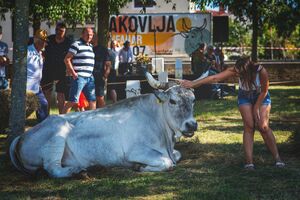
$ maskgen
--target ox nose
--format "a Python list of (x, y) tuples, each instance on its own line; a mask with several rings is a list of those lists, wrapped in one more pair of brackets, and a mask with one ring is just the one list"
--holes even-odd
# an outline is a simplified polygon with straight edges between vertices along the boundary
[(186, 125), (187, 129), (189, 132), (193, 132), (197, 130), (198, 125), (197, 122), (193, 121), (189, 121), (191, 122), (187, 122)]

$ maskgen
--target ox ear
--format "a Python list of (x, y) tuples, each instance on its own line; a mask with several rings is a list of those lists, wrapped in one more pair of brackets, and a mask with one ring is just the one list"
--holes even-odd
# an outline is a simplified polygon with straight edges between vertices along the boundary
[(158, 90), (154, 90), (154, 94), (159, 101), (162, 102), (166, 102), (169, 98), (169, 96), (167, 92)]

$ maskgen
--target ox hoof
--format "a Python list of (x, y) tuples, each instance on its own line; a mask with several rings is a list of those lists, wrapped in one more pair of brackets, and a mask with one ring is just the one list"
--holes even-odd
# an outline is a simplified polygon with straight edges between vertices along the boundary
[(82, 172), (86, 172), (87, 171), (83, 168), (79, 167), (74, 167), (76, 168), (70, 168), (70, 170), (72, 173), (73, 174), (78, 174)]
[(74, 178), (79, 179), (88, 180), (92, 180), (92, 179), (88, 172), (86, 171), (83, 171), (79, 172), (80, 173), (74, 175)]
[(134, 163), (132, 167), (133, 170), (136, 171), (141, 171), (141, 168), (145, 168), (143, 167), (147, 166), (139, 163)]
[(182, 157), (180, 152), (179, 151), (174, 149), (173, 152), (173, 154), (175, 158), (176, 162), (180, 161), (181, 157)]
[(170, 168), (165, 171), (174, 171), (175, 168), (174, 167), (170, 167)]

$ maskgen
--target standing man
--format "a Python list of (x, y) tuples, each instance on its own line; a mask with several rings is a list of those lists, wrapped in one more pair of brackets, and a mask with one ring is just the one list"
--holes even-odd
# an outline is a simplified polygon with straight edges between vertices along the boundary
[(211, 63), (211, 68), (209, 69), (215, 73), (219, 73), (220, 71), (220, 67), (218, 63), (216, 61), (216, 57), (214, 51), (214, 47), (211, 45), (210, 44), (207, 48), (207, 52), (206, 52), (205, 56), (210, 63)]
[(133, 61), (133, 53), (130, 47), (130, 43), (129, 41), (125, 41), (123, 45), (125, 46), (120, 50), (119, 55), (119, 66), (118, 71), (119, 75), (125, 75), (129, 72), (131, 72), (130, 65)]
[[(57, 101), (59, 112), (59, 114), (62, 114), (65, 102), (67, 100), (69, 93), (69, 88), (68, 81), (66, 75), (66, 66), (64, 62), (64, 59), (72, 43), (70, 39), (66, 37), (66, 25), (62, 22), (56, 24), (55, 34), (48, 36), (48, 43), (45, 49), (45, 61), (43, 71), (42, 81), (41, 82), (43, 91), (46, 97), (49, 104), (51, 99), (52, 89), (55, 83), (57, 95)], [(48, 110), (50, 110), (50, 104)]]
[(108, 77), (108, 83), (111, 83), (113, 84), (111, 85), (108, 84), (108, 88), (107, 89), (110, 95), (111, 100), (115, 103), (117, 102), (117, 95), (115, 85), (112, 85), (116, 82), (116, 78), (117, 72), (116, 74), (116, 69), (118, 69), (119, 61), (119, 57), (118, 59), (119, 52), (118, 43), (116, 40), (112, 40), (110, 44), (109, 55), (110, 55), (111, 65), (111, 70)]
[(48, 115), (48, 103), (40, 86), (41, 78), (42, 80), (43, 60), (42, 51), (45, 47), (47, 42), (47, 32), (44, 30), (39, 29), (36, 32), (33, 39), (33, 44), (29, 46), (28, 45), (27, 58), (27, 90), (29, 90), (36, 94), (39, 100), (40, 106), (36, 113), (37, 118), (39, 122), (43, 121)]
[(1, 41), (2, 37), (2, 28), (0, 25), (0, 89), (7, 89), (8, 87), (8, 82), (6, 78), (6, 73), (5, 69), (6, 67), (9, 63), (9, 58), (7, 57), (8, 51), (8, 46), (5, 42)]
[(95, 85), (97, 104), (97, 108), (100, 108), (105, 106), (105, 95), (104, 91), (108, 76), (109, 76), (111, 67), (111, 63), (108, 49), (101, 44), (98, 43), (94, 48), (95, 58), (95, 65), (93, 73), (95, 80)]
[(71, 108), (77, 104), (79, 100), (80, 93), (83, 92), (85, 96), (89, 102), (89, 109), (91, 110), (96, 108), (96, 104), (95, 87), (94, 78), (92, 74), (94, 67), (95, 60), (95, 55), (93, 51), (93, 47), (91, 43), (94, 34), (91, 27), (83, 28), (82, 34), (80, 39), (72, 44), (64, 60), (68, 72), (73, 77), (72, 81), (69, 95), (69, 99), (64, 107), (63, 113), (67, 113), (70, 112)]
[(219, 70), (220, 72), (225, 70), (224, 61), (224, 54), (222, 50), (222, 48), (218, 47), (216, 47), (215, 50), (214, 55), (215, 53), (216, 63), (218, 67), (219, 65)]

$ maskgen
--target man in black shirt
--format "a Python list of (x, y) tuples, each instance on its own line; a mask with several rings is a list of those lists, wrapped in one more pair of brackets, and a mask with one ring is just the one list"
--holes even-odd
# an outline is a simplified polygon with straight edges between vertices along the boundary
[(49, 103), (49, 110), (50, 108), (50, 104), (52, 89), (55, 83), (56, 83), (57, 100), (59, 112), (61, 115), (63, 110), (65, 102), (69, 95), (69, 90), (70, 86), (69, 84), (68, 77), (66, 77), (66, 67), (64, 61), (64, 59), (72, 42), (69, 38), (66, 37), (66, 25), (63, 23), (57, 23), (54, 35), (50, 35), (48, 38), (49, 42), (45, 49), (45, 59), (42, 78), (41, 85), (44, 93)]
[(95, 81), (95, 90), (97, 102), (97, 108), (106, 106), (105, 105), (105, 93), (104, 95), (105, 86), (108, 77), (110, 73), (111, 66), (111, 62), (108, 49), (102, 45), (98, 43), (98, 45), (93, 48), (95, 55), (95, 64), (93, 73)]

